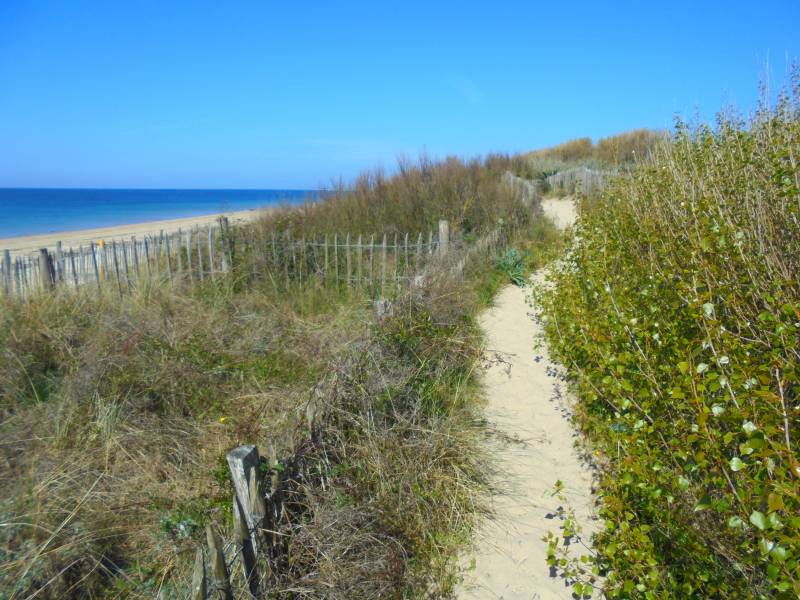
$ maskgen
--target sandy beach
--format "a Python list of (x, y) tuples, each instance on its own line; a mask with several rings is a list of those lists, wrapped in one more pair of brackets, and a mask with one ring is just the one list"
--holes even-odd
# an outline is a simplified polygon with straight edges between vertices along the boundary
[[(13, 256), (33, 252), (41, 248), (54, 248), (58, 241), (62, 241), (62, 246), (66, 249), (70, 247), (77, 248), (81, 243), (85, 246), (92, 242), (107, 241), (159, 233), (161, 231), (168, 233), (197, 226), (205, 226), (216, 221), (222, 214), (207, 215), (165, 220), (153, 221), (99, 228), (41, 234), (7, 238), (0, 238), (0, 251), (8, 249)], [(268, 210), (268, 208), (223, 213), (231, 222), (244, 221), (252, 219)]]

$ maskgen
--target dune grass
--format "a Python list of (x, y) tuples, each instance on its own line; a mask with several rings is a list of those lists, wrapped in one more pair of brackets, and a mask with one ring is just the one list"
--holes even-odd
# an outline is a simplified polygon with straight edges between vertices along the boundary
[[(275, 597), (376, 598), (446, 594), (455, 580), (452, 555), (483, 508), (480, 498), (486, 466), (477, 443), (483, 433), (475, 371), (482, 341), (473, 317), (506, 279), (492, 256), (480, 255), (469, 262), (462, 277), (432, 273), (426, 286), (398, 296), (392, 316), (377, 321), (367, 296), (344, 287), (281, 283), (254, 276), (253, 254), (239, 252), (229, 276), (188, 288), (145, 283), (126, 298), (90, 293), (38, 297), (24, 303), (4, 299), (0, 307), (0, 561), (0, 596), (11, 598), (153, 598), (184, 598), (195, 549), (207, 522), (228, 530), (231, 491), (223, 455), (238, 444), (253, 443), (291, 480), (282, 532), (287, 538), (285, 557), (269, 581)], [(549, 224), (523, 207), (499, 179), (511, 159), (495, 156), (486, 161), (403, 164), (397, 177), (365, 176), (353, 188), (321, 204), (272, 213), (240, 232), (240, 239), (263, 240), (272, 232), (292, 229), (297, 235), (339, 231), (421, 231), (445, 217), (465, 243), (502, 223), (532, 266), (557, 238)], [(311, 443), (305, 416), (310, 403), (318, 414), (317, 440)]]

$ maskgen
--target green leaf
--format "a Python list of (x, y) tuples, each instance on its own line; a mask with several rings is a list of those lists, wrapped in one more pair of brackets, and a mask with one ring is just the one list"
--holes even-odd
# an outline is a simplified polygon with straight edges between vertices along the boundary
[(744, 528), (744, 523), (742, 519), (738, 516), (733, 516), (728, 519), (727, 524), (729, 528), (739, 529)]
[(704, 510), (710, 507), (711, 503), (710, 497), (706, 494), (698, 501), (694, 508), (695, 512)]
[(750, 516), (749, 520), (754, 526), (763, 531), (767, 528), (767, 521), (765, 515), (759, 511), (753, 511)]
[(732, 471), (737, 472), (745, 468), (746, 464), (738, 457), (733, 457), (730, 461), (730, 467)]

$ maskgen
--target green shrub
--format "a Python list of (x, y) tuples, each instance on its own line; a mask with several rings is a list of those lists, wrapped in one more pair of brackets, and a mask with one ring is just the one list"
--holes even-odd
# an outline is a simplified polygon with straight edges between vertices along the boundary
[(601, 199), (585, 207), (571, 254), (555, 277), (557, 286), (547, 298), (547, 330), (554, 351), (570, 368), (579, 392), (578, 420), (596, 448), (602, 470), (600, 490), (604, 528), (595, 538), (596, 564), (605, 575), (606, 594), (614, 598), (788, 598), (800, 595), (800, 401), (800, 197), (800, 134), (798, 78), (791, 92), (782, 95), (774, 108), (764, 104), (749, 122), (721, 116), (716, 129), (679, 124), (670, 142), (657, 150), (653, 159), (610, 185)]

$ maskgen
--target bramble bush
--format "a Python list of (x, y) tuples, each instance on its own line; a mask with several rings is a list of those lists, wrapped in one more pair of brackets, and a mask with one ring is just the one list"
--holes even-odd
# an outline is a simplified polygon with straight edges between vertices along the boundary
[(800, 167), (800, 75), (795, 71), (790, 88), (772, 105), (765, 101), (748, 121), (722, 114), (715, 127), (678, 125), (671, 138), (645, 163), (612, 183), (601, 198), (584, 202), (572, 250), (554, 276), (556, 285), (546, 299), (547, 331), (553, 350), (570, 369), (580, 398), (576, 418), (599, 456), (602, 529), (595, 537), (594, 565), (604, 576), (605, 593), (613, 598), (793, 598), (800, 595), (800, 382)]

